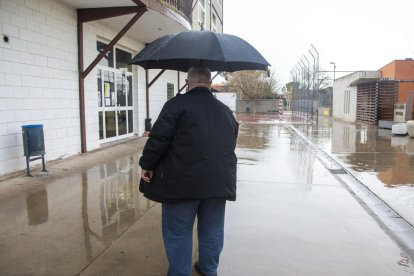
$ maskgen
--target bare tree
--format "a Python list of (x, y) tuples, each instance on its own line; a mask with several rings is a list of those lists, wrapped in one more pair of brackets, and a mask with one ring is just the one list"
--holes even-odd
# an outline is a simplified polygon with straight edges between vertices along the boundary
[(332, 80), (331, 80), (326, 72), (319, 72), (317, 83), (317, 84), (316, 88), (320, 90), (326, 89), (328, 87), (332, 86)]
[(276, 78), (273, 72), (268, 77), (268, 72), (262, 71), (237, 71), (239, 72), (230, 73), (226, 74), (226, 84), (234, 88), (238, 92), (239, 92), (242, 98), (251, 100), (267, 98), (275, 98), (280, 89), (280, 82)]

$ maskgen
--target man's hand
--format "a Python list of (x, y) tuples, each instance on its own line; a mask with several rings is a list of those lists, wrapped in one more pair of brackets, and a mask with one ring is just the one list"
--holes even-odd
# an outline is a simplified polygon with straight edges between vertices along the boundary
[(150, 183), (150, 179), (151, 180), (153, 176), (153, 172), (152, 170), (148, 170), (142, 169), (141, 172), (141, 176), (142, 180), (148, 183)]

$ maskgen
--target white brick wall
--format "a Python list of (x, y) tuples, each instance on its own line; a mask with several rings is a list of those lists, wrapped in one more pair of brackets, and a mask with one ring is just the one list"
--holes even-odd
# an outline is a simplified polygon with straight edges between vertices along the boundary
[[(28, 0), (24, 1), (12, 0), (1, 0), (0, 5), (0, 23), (2, 34), (9, 36), (9, 43), (0, 42), (0, 175), (25, 168), (25, 162), (23, 156), (21, 125), (40, 123), (44, 125), (46, 153), (46, 158), (52, 160), (58, 158), (62, 155), (72, 155), (79, 152), (80, 144), (78, 125), (67, 124), (68, 114), (79, 122), (77, 78), (77, 70), (76, 11), (56, 1), (50, 0)], [(66, 115), (56, 120), (58, 111)]]
[[(77, 31), (76, 10), (56, 0), (0, 0), (0, 31), (9, 37), (9, 43), (0, 42), (0, 175), (22, 169), (26, 166), (23, 154), (21, 126), (28, 124), (43, 124), (45, 137), (46, 159), (51, 160), (80, 153), (80, 132), (77, 54)], [(95, 68), (85, 80), (85, 92), (87, 149), (92, 150), (100, 147), (99, 132), (98, 109), (96, 96), (97, 86)], [(144, 121), (146, 117), (145, 70), (137, 66), (133, 67), (134, 134), (142, 135), (144, 131)], [(85, 69), (96, 56), (96, 42), (98, 38), (110, 40), (116, 35), (115, 31), (97, 21), (84, 24), (84, 63)], [(179, 88), (176, 71), (168, 71), (150, 88), (150, 117), (155, 121), (167, 97), (166, 82), (174, 83), (176, 94)], [(124, 36), (118, 44), (135, 54), (145, 45), (130, 37)], [(150, 70), (150, 80), (157, 74), (159, 70)], [(181, 83), (185, 82), (185, 74), (181, 75)]]

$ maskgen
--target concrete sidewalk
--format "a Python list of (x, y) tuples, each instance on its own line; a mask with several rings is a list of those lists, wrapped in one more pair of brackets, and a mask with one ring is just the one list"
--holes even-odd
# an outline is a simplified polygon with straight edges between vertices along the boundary
[[(331, 174), (317, 159), (315, 152), (306, 147), (300, 139), (276, 118), (271, 120), (264, 118), (242, 119), (237, 151), (238, 159), (238, 198), (236, 202), (229, 202), (226, 216), (225, 245), (221, 260), (219, 275), (414, 275), (412, 264), (406, 253), (388, 236), (347, 189), (334, 178)], [(161, 237), (160, 222), (160, 205), (151, 202), (142, 197), (137, 190), (139, 170), (137, 163), (145, 139), (135, 139), (126, 143), (80, 157), (76, 157), (49, 165), (49, 175), (38, 174), (32, 180), (21, 176), (0, 182), (0, 275), (165, 275), (167, 263)]]
[(228, 205), (225, 247), (222, 257), (220, 271), (222, 275), (262, 275), (409, 275), (413, 273), (412, 265), (404, 252), (381, 228), (349, 192), (346, 187), (340, 184), (317, 159), (316, 154), (303, 144), (302, 140), (298, 138), (284, 126), (263, 124), (243, 124), (241, 130), (241, 139), (238, 146), (239, 167), (238, 176), (238, 202)]

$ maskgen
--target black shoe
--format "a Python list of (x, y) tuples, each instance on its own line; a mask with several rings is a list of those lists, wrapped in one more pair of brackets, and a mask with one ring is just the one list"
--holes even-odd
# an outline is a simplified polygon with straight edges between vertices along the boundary
[(194, 265), (195, 271), (201, 276), (205, 275), (201, 272), (199, 265), (199, 263), (197, 260)]

